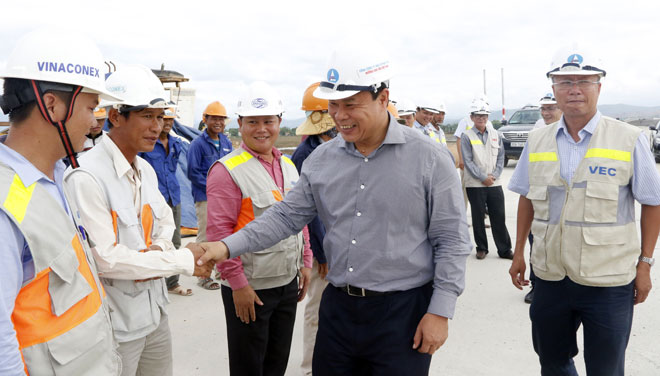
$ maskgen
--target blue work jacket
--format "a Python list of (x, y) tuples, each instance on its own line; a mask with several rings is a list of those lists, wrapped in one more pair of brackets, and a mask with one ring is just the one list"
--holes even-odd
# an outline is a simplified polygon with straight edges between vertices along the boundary
[(169, 205), (174, 206), (178, 205), (181, 201), (180, 196), (180, 185), (176, 177), (176, 171), (180, 154), (182, 150), (181, 139), (168, 135), (169, 154), (167, 154), (163, 145), (160, 139), (158, 139), (152, 151), (147, 153), (139, 153), (139, 156), (146, 160), (155, 170), (158, 180), (158, 186), (159, 190)]
[[(310, 244), (314, 257), (317, 261), (319, 263), (323, 264), (327, 262), (323, 247), (323, 241), (326, 231), (324, 226), (317, 215), (308, 225)], [(318, 136), (312, 135), (303, 140), (296, 149), (291, 158), (295, 165), (299, 173), (300, 173), (304, 161), (321, 143)]]
[(231, 141), (223, 134), (219, 134), (220, 144), (220, 150), (218, 150), (205, 130), (201, 135), (194, 139), (191, 144), (187, 154), (188, 166), (187, 176), (191, 182), (191, 187), (193, 198), (195, 202), (207, 201), (206, 188), (207, 173), (213, 163), (227, 154), (234, 150)]

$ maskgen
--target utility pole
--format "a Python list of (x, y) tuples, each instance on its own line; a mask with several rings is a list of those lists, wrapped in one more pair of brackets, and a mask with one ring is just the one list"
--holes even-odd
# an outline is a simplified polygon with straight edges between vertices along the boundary
[(502, 98), (502, 121), (505, 122), (506, 120), (505, 102), (504, 91), (504, 71), (502, 67), (501, 69), (501, 78)]
[(483, 90), (484, 96), (487, 96), (486, 83), (486, 71), (487, 70), (483, 69)]

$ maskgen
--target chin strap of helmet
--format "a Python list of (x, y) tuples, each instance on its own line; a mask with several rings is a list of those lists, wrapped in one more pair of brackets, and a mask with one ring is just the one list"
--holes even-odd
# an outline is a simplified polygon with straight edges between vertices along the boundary
[(76, 158), (76, 153), (71, 142), (68, 132), (66, 128), (66, 123), (72, 115), (73, 111), (73, 107), (76, 99), (82, 90), (82, 86), (74, 86), (71, 92), (72, 96), (63, 121), (59, 121), (55, 122), (50, 116), (43, 102), (43, 96), (44, 94), (38, 81), (30, 80), (33, 89), (39, 109), (44, 119), (53, 125), (58, 131), (62, 144), (64, 147), (69, 161), (72, 168), (76, 168), (80, 167)]

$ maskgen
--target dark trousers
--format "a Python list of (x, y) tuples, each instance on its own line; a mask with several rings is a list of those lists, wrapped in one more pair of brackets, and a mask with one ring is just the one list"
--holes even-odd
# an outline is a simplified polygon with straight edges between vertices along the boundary
[(625, 353), (631, 329), (633, 314), (633, 282), (627, 285), (615, 287), (592, 287), (576, 284), (567, 277), (560, 281), (547, 281), (537, 278), (534, 297), (530, 309), (534, 349), (539, 356), (543, 376), (578, 375), (572, 358), (578, 353), (576, 333), (580, 325), (584, 325), (584, 358), (588, 375), (624, 375)]
[[(180, 248), (181, 244), (181, 234), (180, 230), (181, 218), (181, 204), (174, 206), (170, 206), (172, 210), (175, 224), (175, 232), (174, 230), (172, 241), (176, 249)], [(172, 289), (178, 285), (179, 275), (177, 274), (166, 278), (166, 284), (168, 289)]]
[(492, 233), (497, 249), (499, 255), (503, 255), (512, 249), (510, 236), (506, 227), (505, 206), (505, 201), (503, 191), (501, 186), (493, 186), (489, 187), (466, 187), (466, 192), (470, 203), (473, 229), (473, 233), (477, 251), (484, 251), (488, 254), (488, 242), (486, 234), (485, 223), (484, 219), (487, 205), (490, 220)]
[(256, 320), (245, 325), (236, 315), (231, 288), (223, 285), (221, 290), (226, 319), (230, 374), (236, 376), (251, 376), (274, 375), (281, 376), (285, 374), (289, 356), (296, 314), (298, 289), (297, 277), (285, 286), (255, 291), (264, 305), (260, 306), (255, 304)]
[(422, 354), (412, 349), (413, 339), (417, 326), (427, 310), (432, 293), (432, 283), (420, 287), (384, 296), (366, 297), (353, 297), (331, 285), (327, 286), (323, 293), (319, 313), (319, 324), (314, 351), (312, 371), (314, 376), (385, 375), (428, 375), (431, 358), (429, 354)]

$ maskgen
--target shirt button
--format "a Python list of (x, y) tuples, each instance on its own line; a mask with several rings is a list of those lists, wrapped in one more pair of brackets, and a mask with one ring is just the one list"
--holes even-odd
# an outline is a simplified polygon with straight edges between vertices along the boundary
[(349, 272), (353, 272), (353, 267), (349, 267), (348, 271), (349, 269)]
[(357, 212), (356, 216), (357, 215), (359, 217), (363, 214), (361, 212)]
[(352, 244), (356, 244), (356, 240), (354, 238), (351, 242)]
[(364, 162), (368, 162), (370, 160), (368, 158), (364, 158)]
[(363, 185), (362, 183), (360, 186), (360, 189), (364, 189), (365, 187), (364, 183)]

